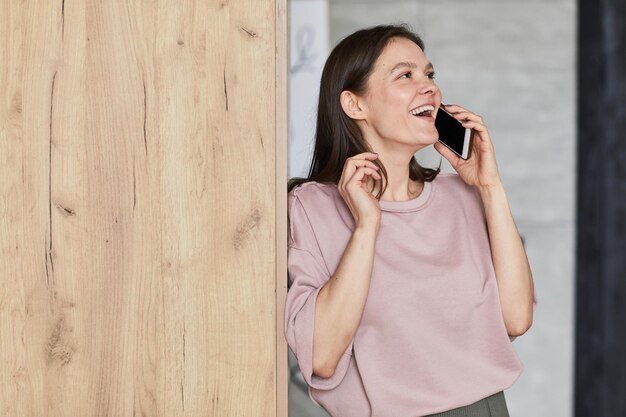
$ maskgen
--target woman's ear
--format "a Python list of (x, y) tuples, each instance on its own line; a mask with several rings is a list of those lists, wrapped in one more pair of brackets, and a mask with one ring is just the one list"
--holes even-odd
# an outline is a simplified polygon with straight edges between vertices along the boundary
[(364, 111), (362, 99), (352, 92), (344, 89), (340, 95), (340, 102), (343, 110), (346, 115), (351, 118), (357, 120), (361, 120), (365, 118), (365, 113)]

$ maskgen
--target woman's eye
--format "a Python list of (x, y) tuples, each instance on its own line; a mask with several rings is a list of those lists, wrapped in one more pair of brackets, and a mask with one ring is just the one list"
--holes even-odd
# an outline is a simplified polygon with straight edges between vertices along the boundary
[(435, 72), (433, 72), (435, 71), (431, 72), (427, 74), (428, 78), (433, 79), (435, 79)]
[(401, 78), (411, 78), (411, 72), (405, 72), (407, 73), (403, 73), (400, 77)]

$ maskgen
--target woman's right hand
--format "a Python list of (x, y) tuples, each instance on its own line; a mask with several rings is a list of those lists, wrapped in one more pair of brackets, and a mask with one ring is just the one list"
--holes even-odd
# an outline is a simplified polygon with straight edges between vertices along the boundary
[(345, 163), (342, 174), (337, 187), (340, 194), (346, 203), (354, 218), (356, 227), (367, 226), (375, 226), (377, 230), (380, 224), (381, 211), (379, 202), (375, 197), (368, 189), (368, 184), (370, 176), (374, 181), (383, 179), (378, 172), (379, 167), (371, 161), (379, 157), (377, 154), (370, 152), (364, 152), (348, 158)]

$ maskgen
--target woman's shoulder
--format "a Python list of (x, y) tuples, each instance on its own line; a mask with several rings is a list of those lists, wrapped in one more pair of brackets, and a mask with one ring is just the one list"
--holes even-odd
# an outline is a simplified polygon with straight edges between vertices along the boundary
[(314, 236), (315, 241), (320, 236), (330, 235), (324, 231), (336, 230), (341, 215), (337, 215), (337, 208), (340, 203), (341, 197), (335, 185), (331, 183), (323, 183), (312, 181), (298, 185), (288, 192), (288, 217), (290, 244), (300, 247), (307, 247), (312, 244), (313, 240), (308, 243), (302, 243)]
[(437, 184), (437, 194), (439, 198), (443, 198), (447, 201), (455, 201), (462, 205), (482, 206), (479, 193), (475, 186), (469, 185), (456, 173), (439, 173), (435, 179), (435, 183)]
[(455, 171), (454, 173), (439, 173), (435, 179), (435, 181), (437, 184), (438, 188), (443, 188), (457, 192), (460, 192), (473, 194), (475, 191), (475, 187), (468, 185)]
[(308, 207), (320, 208), (334, 202), (340, 196), (336, 184), (330, 183), (323, 183), (315, 181), (309, 181), (294, 187), (288, 194), (290, 205), (296, 199), (300, 201), (300, 203)]
[(442, 172), (435, 177), (435, 181), (448, 186), (457, 186), (461, 184), (465, 184), (459, 175), (455, 172)]

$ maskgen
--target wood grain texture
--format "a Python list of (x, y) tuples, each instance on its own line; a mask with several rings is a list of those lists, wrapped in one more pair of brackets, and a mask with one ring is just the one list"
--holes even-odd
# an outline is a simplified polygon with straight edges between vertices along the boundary
[(23, 2), (0, 0), (0, 381), (0, 416), (286, 416), (278, 405), (286, 396), (286, 361), (282, 328), (283, 282), (276, 279), (287, 259), (283, 251), (286, 188), (276, 184), (286, 184), (286, 118), (275, 113), (285, 102), (286, 74), (275, 66), (284, 37), (284, 2), (180, 1)]

